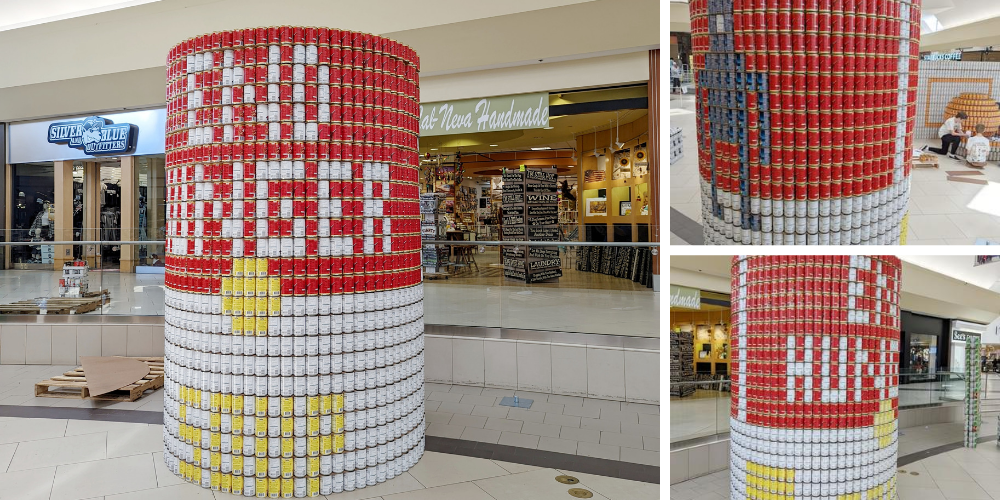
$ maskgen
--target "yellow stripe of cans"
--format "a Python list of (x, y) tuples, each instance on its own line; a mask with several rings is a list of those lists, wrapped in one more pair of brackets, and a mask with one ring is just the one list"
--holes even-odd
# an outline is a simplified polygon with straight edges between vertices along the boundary
[(265, 296), (259, 296), (255, 300), (256, 304), (255, 305), (256, 313), (257, 317), (258, 331), (260, 330), (260, 325), (263, 324), (265, 330), (264, 334), (266, 335), (266, 330), (268, 310), (268, 298)]
[(216, 472), (219, 471), (221, 462), (221, 453), (218, 451), (212, 451), (210, 455), (210, 466), (211, 470)]
[(219, 451), (221, 448), (221, 434), (216, 431), (210, 433), (210, 450), (215, 451)]
[[(258, 437), (259, 438), (255, 438), (255, 451), (257, 457), (266, 457), (267, 453), (268, 442), (266, 437), (262, 438)], [(265, 472), (266, 470), (266, 462), (265, 464)]]
[(310, 417), (307, 417), (307, 436), (315, 436), (319, 434), (320, 424), (318, 416), (314, 416)]
[(268, 306), (269, 316), (274, 317), (280, 316), (281, 308), (281, 298), (273, 296), (268, 298)]
[(219, 471), (215, 471), (211, 473), (211, 489), (216, 491), (220, 490), (221, 479), (221, 475)]
[(226, 414), (230, 414), (232, 409), (232, 400), (233, 398), (231, 394), (223, 394), (221, 398), (221, 402), (220, 409), (221, 413)]
[(319, 410), (320, 414), (325, 415), (329, 415), (332, 411), (332, 399), (331, 395), (320, 395), (319, 398)]
[(319, 437), (307, 437), (307, 452), (308, 456), (318, 456), (320, 448), (319, 445)]
[(281, 413), (282, 417), (291, 417), (293, 414), (293, 405), (294, 399), (291, 397), (281, 397)]
[(256, 258), (256, 273), (257, 277), (267, 277), (268, 273), (269, 259), (267, 258)]
[[(289, 478), (282, 478), (280, 481), (281, 488), (280, 489), (280, 493), (282, 498), (292, 498), (294, 491), (294, 484), (293, 479)], [(268, 492), (272, 495), (273, 499), (273, 493)]]
[(255, 469), (256, 477), (266, 477), (268, 468), (268, 460), (266, 456), (256, 458)]
[(321, 435), (320, 438), (320, 453), (323, 455), (329, 455), (333, 453), (333, 435)]
[[(183, 404), (179, 405), (178, 410), (179, 420), (183, 422), (186, 418), (186, 405)], [(183, 391), (183, 385), (182, 387), (182, 393)]]
[(231, 446), (234, 452), (234, 456), (242, 450), (243, 446), (243, 441), (244, 437), (241, 435), (233, 434), (231, 440), (232, 445)]
[(341, 394), (333, 395), (332, 401), (333, 405), (333, 413), (338, 414), (342, 414), (344, 411), (344, 396)]
[(256, 263), (254, 257), (244, 257), (243, 260), (244, 261), (243, 266), (244, 276), (249, 277), (254, 277), (256, 273)]
[(267, 417), (256, 417), (254, 426), (255, 430), (255, 435), (258, 437), (266, 437), (268, 432), (267, 423)]
[(257, 477), (256, 481), (255, 490), (257, 498), (266, 498), (267, 494), (267, 490), (268, 482), (266, 478)]
[(220, 490), (224, 492), (230, 492), (232, 487), (232, 474), (221, 474), (220, 481)]
[(282, 457), (291, 458), (294, 454), (294, 437), (281, 437), (281, 451)]
[(319, 477), (309, 477), (307, 484), (307, 497), (314, 497), (319, 495)]
[(233, 294), (233, 277), (223, 277), (221, 280), (221, 291), (224, 297), (231, 297)]
[(281, 433), (282, 437), (292, 437), (293, 433), (294, 425), (294, 419), (291, 417), (281, 417)]
[(268, 292), (270, 297), (280, 297), (280, 287), (281, 281), (280, 277), (268, 277)]
[(344, 432), (344, 417), (343, 413), (334, 415), (333, 422), (333, 433), (340, 433)]
[(233, 283), (233, 294), (234, 298), (239, 298), (243, 296), (244, 292), (245, 278), (234, 278)]
[(307, 476), (311, 478), (319, 476), (320, 461), (320, 457), (307, 457)]
[[(319, 404), (320, 398), (319, 396), (307, 396), (307, 416), (317, 416), (320, 412)], [(326, 413), (329, 414), (329, 412)]]
[(243, 404), (243, 400), (244, 396), (240, 395), (233, 395), (232, 400), (232, 411), (233, 415), (242, 415)]
[(269, 290), (269, 282), (267, 277), (257, 277), (255, 285), (256, 295), (259, 298), (263, 297), (267, 297)]
[(333, 453), (339, 454), (344, 453), (344, 433), (338, 433), (334, 434)]
[(268, 401), (266, 396), (256, 396), (255, 407), (257, 417), (264, 417), (267, 413), (267, 409)]
[(239, 310), (236, 309), (236, 299), (233, 299), (233, 305), (232, 328), (233, 335), (243, 335), (243, 318), (241, 317), (242, 313), (242, 300), (239, 301), (241, 305)]
[(244, 274), (244, 267), (243, 260), (239, 258), (233, 258), (233, 275), (237, 277), (242, 277)]
[(201, 441), (201, 430), (197, 428), (193, 427), (189, 427), (189, 433), (191, 437), (191, 445), (195, 447), (200, 451)]
[(200, 464), (201, 460), (201, 451), (202, 451), (200, 447), (196, 447), (193, 449), (192, 462), (196, 464)]
[[(242, 455), (234, 454), (232, 457), (232, 471), (243, 471), (244, 458)], [(240, 480), (238, 484), (243, 484)], [(234, 484), (234, 494), (235, 492), (235, 483)], [(234, 445), (234, 450), (236, 449)]]

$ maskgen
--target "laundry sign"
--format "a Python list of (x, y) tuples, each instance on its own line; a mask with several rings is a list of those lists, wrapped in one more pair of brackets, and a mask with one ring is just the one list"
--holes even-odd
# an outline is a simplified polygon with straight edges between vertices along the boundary
[(547, 92), (535, 93), (427, 103), (420, 105), (420, 137), (444, 135), (543, 128), (549, 126), (549, 96)]
[(701, 300), (700, 295), (700, 291), (701, 290), (674, 285), (670, 285), (670, 307), (680, 307), (690, 309), (700, 309)]

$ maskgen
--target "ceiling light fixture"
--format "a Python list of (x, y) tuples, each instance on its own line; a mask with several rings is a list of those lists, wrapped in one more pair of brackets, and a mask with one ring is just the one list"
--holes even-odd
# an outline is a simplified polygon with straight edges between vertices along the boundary
[(439, 149), (437, 148), (430, 148), (430, 151), (436, 151)]
[(550, 126), (549, 126), (542, 128), (545, 130), (549, 130), (554, 129), (554, 127)]
[(616, 110), (616, 141), (615, 146), (616, 144), (617, 149), (622, 149), (624, 145), (624, 143), (620, 141), (619, 131), (620, 127), (619, 113)]
[(491, 144), (488, 146), (493, 147), (498, 147), (498, 145), (496, 144)]
[(546, 150), (550, 150), (551, 148), (547, 146), (545, 147), (532, 147), (531, 150), (535, 151)]

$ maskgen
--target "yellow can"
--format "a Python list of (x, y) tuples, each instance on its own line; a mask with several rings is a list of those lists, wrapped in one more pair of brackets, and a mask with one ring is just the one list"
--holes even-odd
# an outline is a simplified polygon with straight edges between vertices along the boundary
[(242, 297), (233, 297), (233, 304), (232, 313), (233, 319), (233, 335), (242, 335), (243, 325), (242, 318), (238, 323), (236, 318), (241, 318), (243, 315), (243, 302)]
[(281, 280), (280, 277), (268, 277), (268, 293), (270, 297), (279, 297), (280, 295)]
[(284, 478), (289, 478), (293, 477), (294, 467), (293, 462), (293, 458), (281, 458), (281, 476)]
[(319, 414), (319, 404), (320, 396), (307, 396), (307, 416), (315, 416)]
[(238, 277), (243, 277), (244, 273), (244, 267), (243, 260), (239, 258), (233, 258), (233, 276)]
[(320, 425), (318, 416), (311, 416), (307, 418), (307, 436), (315, 436), (319, 434), (319, 429)]
[(267, 336), (268, 328), (268, 319), (266, 316), (262, 316), (262, 314), (266, 313), (266, 308), (264, 309), (258, 309), (259, 314), (260, 313), (256, 319), (256, 336)]
[(212, 431), (214, 432), (210, 432), (210, 449), (214, 452), (218, 452), (221, 447), (221, 433), (217, 431)]
[(333, 453), (333, 435), (321, 435), (320, 438), (320, 451), (322, 455), (329, 455)]
[(334, 433), (344, 433), (344, 416), (342, 413), (334, 415), (332, 421), (333, 425), (333, 429), (332, 429)]
[(256, 458), (256, 463), (255, 467), (256, 477), (266, 477), (268, 469), (268, 459), (265, 457), (261, 458)]
[(224, 297), (233, 295), (233, 277), (222, 277), (221, 282), (221, 290)]
[(315, 477), (319, 475), (320, 463), (319, 457), (307, 457), (307, 476), (311, 477)]
[[(242, 472), (244, 459), (242, 455), (237, 454), (233, 454), (232, 459), (232, 468), (234, 471), (238, 471)], [(234, 487), (237, 483), (242, 487), (242, 481), (237, 479), (237, 482), (234, 482)], [(235, 494), (235, 487), (234, 492)]]
[(325, 415), (329, 415), (332, 411), (332, 399), (331, 395), (320, 395), (319, 398), (319, 410), (320, 414)]
[(244, 276), (249, 277), (254, 277), (256, 272), (256, 257), (244, 257)]
[(256, 292), (256, 288), (255, 283), (256, 283), (255, 278), (249, 277), (245, 277), (243, 280), (243, 285), (244, 297), (254, 297)]
[(263, 297), (267, 297), (269, 290), (267, 277), (257, 277), (256, 279), (255, 288), (257, 298)]
[(193, 449), (193, 451), (192, 462), (195, 464), (200, 464), (201, 460), (201, 448), (196, 445)]
[(211, 489), (217, 491), (220, 489), (221, 481), (221, 474), (217, 471), (213, 471), (210, 476), (211, 480)]
[(186, 480), (191, 481), (192, 475), (191, 466), (187, 463), (181, 460), (180, 464), (181, 468), (181, 472), (183, 476)]
[(242, 452), (243, 445), (243, 441), (244, 437), (241, 435), (233, 434), (231, 438), (231, 444), (233, 452), (234, 460), (237, 455)]
[(267, 498), (267, 490), (268, 482), (265, 476), (264, 478), (259, 477), (256, 480), (255, 490), (257, 498)]
[(256, 277), (267, 277), (268, 275), (269, 259), (265, 257), (260, 257), (256, 259)]
[(264, 417), (267, 413), (267, 409), (268, 401), (266, 396), (256, 396), (255, 407), (257, 417)]
[(232, 400), (233, 401), (232, 406), (233, 409), (232, 412), (235, 415), (242, 415), (243, 411), (243, 395), (233, 395)]
[(338, 414), (342, 414), (344, 411), (344, 398), (342, 394), (337, 394), (332, 396), (333, 413)]
[(223, 394), (221, 398), (221, 404), (220, 409), (221, 413), (226, 414), (230, 414), (232, 409), (232, 399), (233, 399), (231, 394)]
[(222, 473), (220, 479), (220, 490), (224, 492), (230, 492), (232, 483), (232, 475), (227, 473)]
[(231, 493), (235, 495), (243, 495), (243, 480), (242, 476), (233, 476), (232, 480)]
[(200, 428), (189, 428), (189, 432), (191, 435), (191, 442), (192, 446), (200, 450), (201, 442), (201, 436), (202, 434)]
[(244, 294), (244, 288), (245, 278), (239, 277), (238, 278), (234, 278), (233, 283), (233, 294), (234, 298), (241, 298)]
[(314, 497), (319, 496), (319, 478), (317, 477), (310, 476), (307, 481), (307, 497)]
[(277, 479), (268, 481), (268, 493), (270, 498), (280, 498), (281, 490), (281, 480)]
[(319, 437), (307, 437), (307, 452), (308, 456), (319, 456)]
[(339, 454), (344, 452), (344, 442), (345, 438), (343, 433), (339, 433), (332, 435), (334, 436), (333, 453)]
[(268, 430), (267, 421), (267, 417), (256, 417), (255, 424), (255, 435), (258, 437), (266, 437)]
[(294, 495), (294, 483), (292, 477), (285, 478), (284, 476), (281, 480), (281, 494), (282, 498), (292, 498)]
[(281, 437), (281, 451), (282, 457), (292, 457), (294, 454), (294, 437)]
[(217, 393), (213, 392), (210, 396), (210, 410), (216, 418), (220, 409), (221, 405), (222, 397), (221, 393)]
[(237, 435), (242, 434), (242, 430), (244, 421), (244, 416), (240, 415), (233, 415), (232, 420), (232, 434)]
[[(212, 451), (210, 454), (210, 467), (212, 471), (219, 471), (221, 462), (221, 453), (218, 451)], [(215, 439), (213, 436), (213, 440)]]
[(269, 316), (274, 317), (280, 316), (281, 308), (281, 297), (272, 297), (268, 298), (269, 304), (268, 308), (269, 310)]
[[(286, 417), (281, 417), (281, 433), (282, 437), (292, 437), (294, 428), (294, 419), (290, 416)], [(281, 405), (284, 407), (284, 400)], [(281, 398), (284, 399), (292, 399), (290, 398)]]
[[(178, 410), (178, 414), (180, 422), (186, 422), (186, 413), (187, 404), (180, 404)], [(183, 394), (186, 389), (184, 386), (181, 386), (181, 393)]]
[[(255, 443), (255, 452), (257, 457), (266, 457), (267, 453), (267, 437), (262, 438), (258, 437)], [(265, 468), (266, 471), (266, 465)]]

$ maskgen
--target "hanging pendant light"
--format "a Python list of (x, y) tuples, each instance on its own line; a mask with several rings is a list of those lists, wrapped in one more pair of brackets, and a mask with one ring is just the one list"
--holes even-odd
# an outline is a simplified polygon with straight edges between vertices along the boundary
[(616, 111), (616, 140), (615, 145), (618, 150), (622, 149), (625, 143), (621, 142), (619, 133), (620, 129), (620, 123), (619, 112)]

